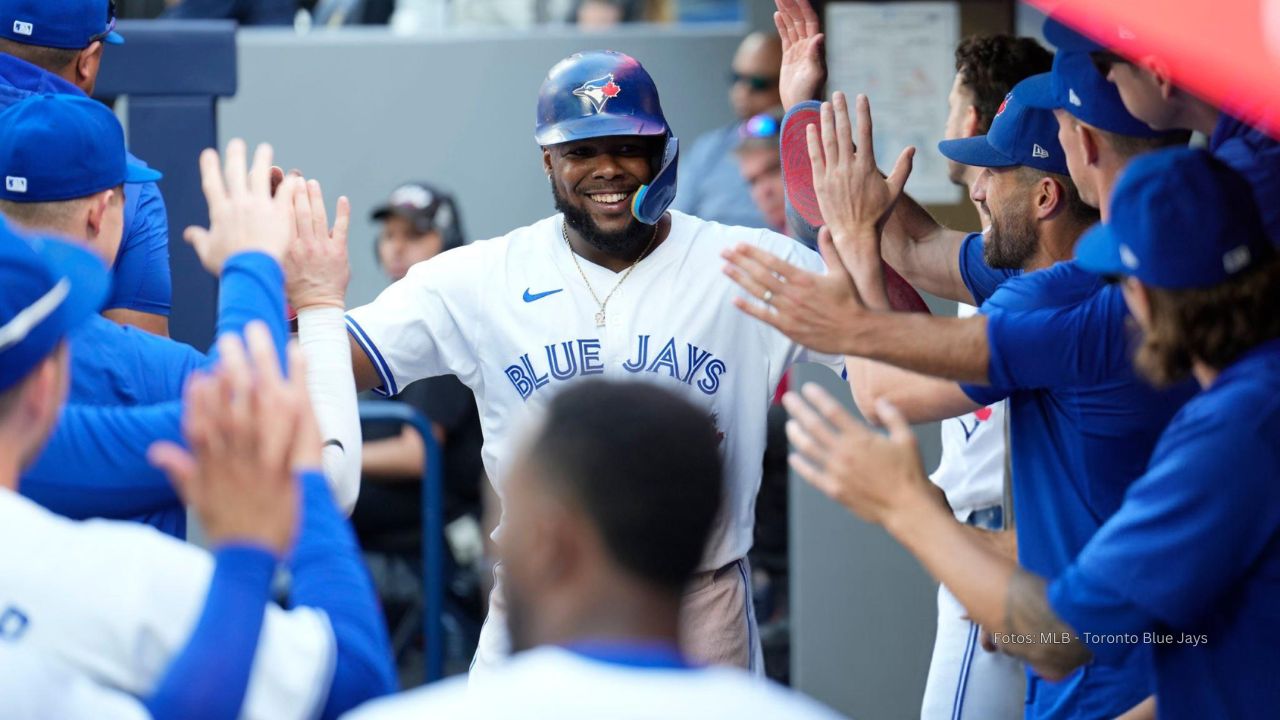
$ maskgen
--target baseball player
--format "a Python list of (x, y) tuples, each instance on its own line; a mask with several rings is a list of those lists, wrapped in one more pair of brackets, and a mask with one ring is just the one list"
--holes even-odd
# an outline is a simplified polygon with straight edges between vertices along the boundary
[[(34, 95), (0, 112), (0, 173), (8, 179), (0, 194), (0, 212), (28, 229), (76, 238), (110, 264), (121, 239), (120, 185), (157, 180), (160, 174), (127, 161), (122, 130), (112, 112), (100, 103), (77, 95)], [(87, 319), (73, 337), (70, 402), (78, 406), (139, 406), (176, 401), (189, 375), (215, 359), (183, 344), (97, 317)], [(82, 467), (110, 468), (112, 464), (79, 465), (53, 454), (26, 478), (25, 491), (55, 511), (73, 517), (109, 517), (141, 521), (178, 538), (186, 536), (186, 512), (176, 497), (154, 470), (136, 476), (109, 472), (83, 474)], [(219, 217), (213, 233), (193, 233), (197, 248), (213, 273), (223, 277), (219, 303), (219, 332), (238, 332), (249, 320), (264, 319), (277, 329), (279, 343), (285, 342), (283, 280), (277, 259), (283, 256), (291, 233), (229, 236)], [(339, 437), (326, 449), (326, 465), (343, 508), (352, 508), (359, 488), (359, 436)], [(300, 180), (289, 180), (275, 206), (278, 222), (294, 223), (294, 216), (309, 216), (310, 199)], [(341, 386), (351, 374), (341, 342), (335, 347), (310, 347), (309, 354), (327, 356), (313, 370)], [(70, 433), (87, 449), (108, 447), (88, 440), (109, 438), (115, 425), (105, 422), (84, 425), (85, 433)], [(236, 141), (228, 151), (229, 177), (245, 178), (245, 147)], [(157, 505), (140, 494), (125, 494), (119, 484), (149, 481), (165, 501)], [(331, 397), (340, 407), (326, 408), (326, 415), (355, 413), (354, 390)], [(223, 182), (216, 157), (209, 155), (202, 170), (207, 179)], [(140, 458), (152, 436), (145, 431), (129, 442)], [(78, 418), (70, 417), (56, 431), (51, 446), (57, 447)], [(138, 516), (120, 515), (121, 508), (114, 499), (139, 502)], [(172, 408), (164, 414), (170, 435), (176, 430), (177, 410)], [(258, 175), (271, 165), (269, 154), (256, 157)], [(232, 202), (211, 194), (211, 207), (216, 209)], [(339, 202), (339, 223), (345, 229), (346, 204)], [(332, 315), (331, 322), (341, 323), (340, 310), (317, 310)], [(52, 495), (67, 479), (75, 486)], [(119, 458), (130, 454), (126, 447), (114, 446)], [(316, 309), (299, 320), (313, 323)]]
[[(67, 337), (73, 329), (100, 309), (109, 287), (104, 266), (85, 251), (48, 239), (23, 240), (7, 230), (0, 231), (0, 541), (6, 550), (0, 555), (0, 645), (24, 662), (49, 663), (54, 676), (75, 675), (116, 693), (143, 699), (157, 715), (188, 717), (218, 707), (217, 717), (240, 715), (260, 718), (331, 717), (394, 686), (386, 633), (351, 531), (338, 512), (319, 468), (321, 444), (301, 390), (303, 370), (294, 357), (290, 386), (283, 388), (270, 332), (257, 323), (247, 329), (252, 365), (233, 334), (221, 340), (218, 381), (193, 381), (188, 392), (187, 437), (200, 462), (172, 445), (153, 449), (152, 459), (169, 469), (199, 511), (217, 556), (133, 523), (75, 522), (56, 516), (17, 494), (18, 472), (38, 453), (59, 415), (68, 382)], [(269, 602), (271, 577), (283, 559), (292, 575), (288, 612)], [(64, 687), (25, 688), (22, 694), (58, 695)], [(232, 211), (244, 227), (256, 225), (241, 206)]]
[(1107, 78), (1115, 84), (1127, 109), (1134, 116), (1151, 127), (1163, 130), (1181, 129), (1198, 131), (1208, 137), (1208, 147), (1215, 156), (1235, 169), (1249, 181), (1272, 243), (1280, 245), (1280, 142), (1259, 129), (1252, 127), (1176, 85), (1167, 75), (1159, 58), (1149, 57), (1138, 63), (1115, 52), (1132, 32), (1116, 32), (1117, 48), (1107, 48), (1050, 18), (1043, 27), (1046, 38), (1064, 50), (1089, 53)]
[(513, 459), (506, 486), (507, 516), (502, 554), (512, 643), (521, 653), (495, 672), (481, 690), (460, 678), (371, 704), (348, 716), (362, 720), (441, 717), (594, 719), (603, 717), (698, 718), (707, 716), (789, 718), (835, 718), (835, 712), (737, 668), (694, 667), (679, 647), (681, 598), (701, 562), (724, 489), (719, 431), (703, 407), (670, 390), (642, 383), (595, 380), (576, 383), (548, 401), (544, 418)]
[[(1013, 563), (965, 534), (930, 493), (904, 417), (886, 402), (881, 409), (891, 436), (870, 434), (816, 386), (803, 390), (818, 412), (794, 394), (785, 400), (798, 422), (796, 470), (865, 519), (882, 524), (959, 597), (977, 620), (1003, 638), (1005, 650), (1025, 659), (1047, 678), (1063, 678), (1084, 665), (1087, 671), (1140, 651), (1150, 651), (1156, 710), (1161, 718), (1270, 718), (1280, 703), (1280, 688), (1272, 680), (1280, 631), (1274, 618), (1279, 563), (1280, 499), (1275, 479), (1280, 470), (1275, 441), (1280, 431), (1280, 327), (1273, 309), (1280, 300), (1280, 269), (1246, 179), (1204, 151), (1183, 148), (1152, 152), (1134, 160), (1116, 185), (1109, 221), (1080, 239), (1076, 262), (1095, 273), (1122, 276), (1123, 293), (1144, 335), (1134, 363), (1153, 382), (1166, 383), (1192, 375), (1204, 390), (1185, 405), (1161, 436), (1144, 474), (1130, 486), (1121, 505), (1069, 565), (1050, 577)], [(1177, 253), (1169, 250), (1170, 237), (1180, 240)], [(1092, 717), (1110, 716), (1095, 706)]]
[[(0, 109), (32, 95), (52, 93), (83, 97), (93, 93), (106, 44), (123, 44), (123, 38), (114, 31), (116, 0), (0, 0)], [(112, 271), (113, 289), (104, 313), (113, 320), (167, 336), (171, 296), (168, 219), (163, 199), (154, 181), (146, 181), (124, 187), (124, 233)], [(142, 162), (130, 155), (130, 162), (142, 166)]]
[[(944, 720), (1020, 718), (1024, 713), (1025, 679), (1022, 664), (1008, 655), (984, 650), (980, 627), (970, 619), (951, 591), (940, 584), (938, 592), (938, 621), (935, 642), (921, 707), (921, 720)], [(1007, 452), (1005, 440), (1006, 402), (1001, 401), (940, 423), (942, 456), (929, 479), (946, 493), (948, 503), (959, 520), (986, 530), (1001, 532), (1013, 524), (1005, 519), (1004, 495)], [(956, 139), (986, 134), (1003, 98), (1018, 81), (1049, 69), (1052, 55), (1033, 39), (1001, 35), (968, 37), (956, 47), (955, 79), (948, 95), (948, 115), (943, 139)], [(948, 178), (971, 193), (983, 170), (948, 160)], [(971, 317), (978, 311), (973, 305), (957, 303), (958, 317)], [(991, 225), (981, 202), (973, 202), (985, 227)]]
[[(370, 304), (347, 313), (357, 385), (390, 395), (419, 378), (452, 373), (475, 392), (485, 437), (483, 455), (487, 473), (501, 496), (514, 448), (514, 429), (565, 385), (595, 376), (634, 378), (673, 388), (704, 408), (717, 424), (726, 461), (726, 499), (694, 583), (701, 591), (687, 596), (683, 634), (686, 650), (694, 659), (762, 670), (745, 556), (751, 544), (754, 502), (761, 475), (767, 411), (772, 393), (786, 367), (807, 357), (804, 350), (781, 335), (722, 310), (721, 304), (740, 293), (714, 266), (719, 252), (739, 242), (756, 245), (819, 272), (821, 259), (788, 238), (771, 232), (722, 226), (666, 209), (674, 194), (678, 144), (663, 116), (654, 81), (635, 59), (616, 52), (596, 51), (573, 55), (552, 68), (539, 93), (535, 139), (542, 148), (547, 181), (560, 213), (497, 239), (473, 243), (418, 264)], [(501, 568), (472, 671), (477, 676), (509, 652)], [(838, 369), (838, 358), (822, 358)]]
[[(880, 398), (891, 399), (914, 421), (958, 415), (1008, 397), (1014, 493), (1017, 509), (1016, 554), (1027, 568), (1050, 576), (1066, 567), (1105, 519), (1117, 509), (1125, 488), (1140, 474), (1160, 431), (1193, 390), (1182, 386), (1158, 393), (1136, 377), (1130, 368), (1093, 384), (1074, 384), (1057, 380), (1041, 385), (993, 386), (962, 384), (916, 372), (944, 375), (948, 365), (996, 362), (982, 335), (958, 343), (952, 337), (976, 324), (979, 330), (1004, 313), (1068, 310), (1102, 291), (1104, 282), (1068, 261), (1076, 241), (1095, 215), (1077, 196), (1058, 137), (1059, 124), (1049, 111), (1030, 107), (1021, 100), (1035, 76), (1018, 84), (1003, 104), (986, 136), (941, 142), (940, 150), (953, 160), (985, 168), (973, 193), (990, 211), (992, 225), (986, 236), (970, 235), (942, 257), (946, 236), (932, 240), (941, 266), (930, 269), (935, 281), (952, 277), (952, 294), (963, 292), (981, 305), (982, 316), (970, 320), (862, 311), (852, 290), (853, 278), (868, 307), (888, 307), (883, 291), (863, 280), (880, 266), (879, 228), (892, 196), (874, 167), (869, 106), (860, 99), (856, 160), (846, 157), (852, 134), (842, 97), (825, 107), (821, 146), (815, 135), (810, 142), (820, 203), (833, 234), (840, 233), (840, 257), (851, 265), (842, 285), (784, 265), (748, 247), (733, 254), (735, 276), (757, 296), (766, 290), (785, 297), (769, 314), (739, 302), (739, 306), (796, 338), (916, 371), (853, 360), (849, 362), (850, 381), (861, 409), (874, 423)], [(1086, 717), (1126, 711), (1147, 697), (1146, 669), (1140, 656), (1110, 659), (1059, 683), (1050, 684), (1028, 675), (1027, 712), (1030, 717)], [(975, 537), (1012, 556), (1010, 537), (967, 529)], [(1097, 365), (1123, 366), (1126, 346), (1122, 343), (1090, 361)], [(1028, 358), (1038, 350), (1029, 346), (1020, 351)]]

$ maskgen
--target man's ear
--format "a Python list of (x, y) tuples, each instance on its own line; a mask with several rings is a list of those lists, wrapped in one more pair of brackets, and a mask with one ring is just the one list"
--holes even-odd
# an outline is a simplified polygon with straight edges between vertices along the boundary
[(104, 46), (101, 41), (95, 41), (79, 53), (74, 62), (73, 75), (74, 73), (73, 84), (91, 95), (99, 70)]
[(1091, 166), (1096, 166), (1099, 159), (1099, 139), (1096, 131), (1082, 123), (1075, 123), (1075, 129), (1083, 150), (1086, 163)]
[(1124, 278), (1122, 282), (1122, 294), (1131, 314), (1141, 327), (1149, 327), (1151, 314), (1150, 297), (1146, 287), (1138, 280), (1132, 276)]
[(96, 245), (99, 239), (104, 219), (112, 203), (116, 201), (115, 195), (117, 190), (113, 188), (97, 193), (89, 198), (87, 213), (85, 220), (87, 237)]
[(553, 170), (551, 159), (551, 150), (547, 147), (542, 147), (542, 156), (544, 168), (544, 171), (550, 181)]
[(1038, 219), (1046, 220), (1051, 218), (1065, 207), (1066, 195), (1066, 188), (1054, 177), (1047, 176), (1039, 179), (1036, 185), (1035, 196), (1033, 200), (1036, 210), (1036, 215)]
[(1178, 90), (1177, 86), (1173, 83), (1167, 63), (1159, 57), (1154, 55), (1147, 55), (1140, 60), (1138, 67), (1149, 75), (1156, 85), (1163, 100), (1169, 100)]
[(980, 119), (978, 110), (975, 105), (969, 104), (964, 112), (964, 117), (962, 123), (962, 137), (972, 137), (984, 134), (980, 126)]

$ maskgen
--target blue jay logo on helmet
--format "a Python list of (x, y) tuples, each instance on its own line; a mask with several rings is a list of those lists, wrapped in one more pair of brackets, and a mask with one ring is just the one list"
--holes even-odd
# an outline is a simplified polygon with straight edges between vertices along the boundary
[(602, 77), (586, 82), (573, 91), (573, 95), (584, 98), (590, 101), (596, 113), (603, 111), (607, 102), (620, 94), (622, 88), (614, 82), (614, 77), (611, 73)]

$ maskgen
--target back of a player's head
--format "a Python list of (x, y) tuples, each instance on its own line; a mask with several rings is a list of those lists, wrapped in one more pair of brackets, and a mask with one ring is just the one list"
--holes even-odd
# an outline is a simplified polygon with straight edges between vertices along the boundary
[(24, 465), (44, 443), (67, 392), (67, 335), (102, 307), (110, 283), (103, 263), (83, 249), (48, 238), (18, 236), (4, 223), (0, 221), (0, 428), (7, 451), (16, 452)]
[(15, 57), (73, 83), (88, 95), (93, 93), (105, 44), (120, 44), (124, 41), (114, 30), (116, 22), (116, 0), (0, 0), (0, 53)]
[(545, 421), (531, 445), (530, 460), (548, 490), (561, 494), (597, 528), (607, 554), (620, 570), (652, 586), (679, 593), (700, 561), (722, 498), (722, 468), (718, 432), (707, 411), (654, 384), (591, 381), (579, 383), (559, 393), (549, 404)]
[(998, 34), (967, 37), (959, 44), (955, 52), (955, 65), (962, 87), (972, 95), (972, 102), (977, 111), (980, 132), (986, 132), (1007, 94), (1022, 80), (1033, 75), (1049, 71), (1052, 65), (1053, 54), (1032, 38)]

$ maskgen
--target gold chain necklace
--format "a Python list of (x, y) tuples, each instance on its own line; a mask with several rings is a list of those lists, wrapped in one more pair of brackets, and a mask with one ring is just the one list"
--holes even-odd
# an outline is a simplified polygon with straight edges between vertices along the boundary
[(601, 301), (586, 276), (578, 260), (577, 254), (573, 249), (567, 234), (567, 226), (562, 220), (562, 234), (574, 263), (593, 299), (599, 307), (599, 311), (595, 315), (595, 323), (597, 328), (603, 328), (606, 323), (606, 305), (612, 296), (629, 276), (638, 264), (651, 250), (657, 238), (659, 225), (655, 223), (654, 232), (647, 246), (631, 265), (626, 269), (622, 276), (605, 298)]

